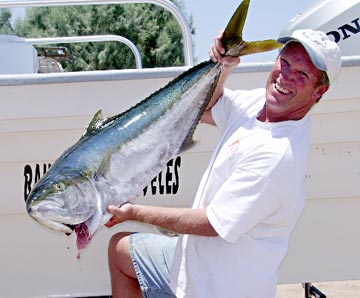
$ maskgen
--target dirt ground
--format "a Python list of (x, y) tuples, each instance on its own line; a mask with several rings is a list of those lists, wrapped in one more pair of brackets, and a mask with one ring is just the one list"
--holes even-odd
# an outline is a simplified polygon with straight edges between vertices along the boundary
[[(322, 292), (328, 298), (360, 298), (360, 280), (356, 280), (354, 281), (349, 281), (327, 282), (317, 282), (312, 284)], [(301, 298), (305, 297), (305, 292), (302, 284), (291, 284), (287, 285), (279, 285), (277, 291), (277, 298)]]

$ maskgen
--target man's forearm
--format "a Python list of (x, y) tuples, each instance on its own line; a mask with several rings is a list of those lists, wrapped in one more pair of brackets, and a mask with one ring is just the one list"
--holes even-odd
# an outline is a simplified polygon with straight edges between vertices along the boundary
[(152, 224), (171, 231), (182, 234), (195, 234), (205, 236), (217, 236), (216, 232), (211, 225), (206, 215), (205, 209), (200, 209), (196, 210), (187, 208), (172, 208), (160, 207), (137, 205), (133, 205), (134, 219), (141, 222)]
[(137, 205), (126, 204), (120, 208), (112, 207), (108, 210), (114, 215), (113, 222), (106, 226), (109, 227), (117, 223), (127, 220), (132, 220), (154, 225), (158, 226), (176, 233), (183, 234), (194, 234), (204, 236), (217, 236), (216, 232), (211, 225), (206, 215), (205, 209), (175, 208)]

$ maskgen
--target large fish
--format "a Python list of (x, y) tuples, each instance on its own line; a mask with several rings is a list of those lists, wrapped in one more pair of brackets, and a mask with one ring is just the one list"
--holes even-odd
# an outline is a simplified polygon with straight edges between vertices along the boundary
[[(75, 230), (77, 237), (77, 246), (79, 251), (87, 246), (97, 229), (111, 217), (106, 210), (110, 204), (119, 206), (127, 202), (132, 202), (143, 189), (165, 166), (168, 161), (193, 144), (192, 136), (202, 114), (211, 98), (220, 76), (222, 64), (206, 61), (185, 72), (167, 85), (124, 113), (105, 119), (100, 111), (95, 114), (86, 131), (79, 141), (62, 154), (38, 183), (29, 195), (26, 202), (27, 212), (38, 222), (54, 230), (69, 234)], [(275, 49), (280, 46), (273, 40), (254, 42), (245, 42), (242, 38), (242, 32), (250, 0), (244, 0), (234, 14), (223, 34), (223, 43), (226, 50), (225, 55), (236, 56)]]

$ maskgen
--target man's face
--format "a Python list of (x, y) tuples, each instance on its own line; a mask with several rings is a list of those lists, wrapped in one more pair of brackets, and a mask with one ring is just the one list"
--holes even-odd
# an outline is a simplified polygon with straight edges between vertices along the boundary
[(267, 120), (271, 121), (298, 120), (305, 116), (306, 114), (328, 88), (328, 86), (317, 86), (320, 76), (320, 71), (315, 67), (306, 51), (300, 43), (290, 42), (283, 50), (276, 62), (268, 78), (266, 89), (266, 112)]

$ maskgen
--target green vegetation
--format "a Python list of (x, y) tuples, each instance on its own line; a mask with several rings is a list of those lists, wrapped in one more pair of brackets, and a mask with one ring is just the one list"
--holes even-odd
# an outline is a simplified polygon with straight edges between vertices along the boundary
[[(102, 35), (113, 34), (125, 37), (132, 41), (138, 48), (141, 54), (143, 67), (179, 66), (184, 64), (183, 48), (181, 31), (174, 17), (162, 8), (152, 4), (123, 4), (117, 5), (70, 6), (58, 7), (40, 7), (28, 8), (24, 19), (18, 19), (12, 27), (10, 22), (11, 12), (7, 9), (0, 10), (0, 34), (12, 34), (23, 37), (54, 37)], [(135, 68), (135, 59), (131, 51), (127, 46), (117, 42), (94, 42), (87, 43), (64, 44), (72, 56), (69, 62), (61, 61), (64, 71), (101, 70)], [(181, 0), (173, 0), (178, 6), (183, 7)]]

